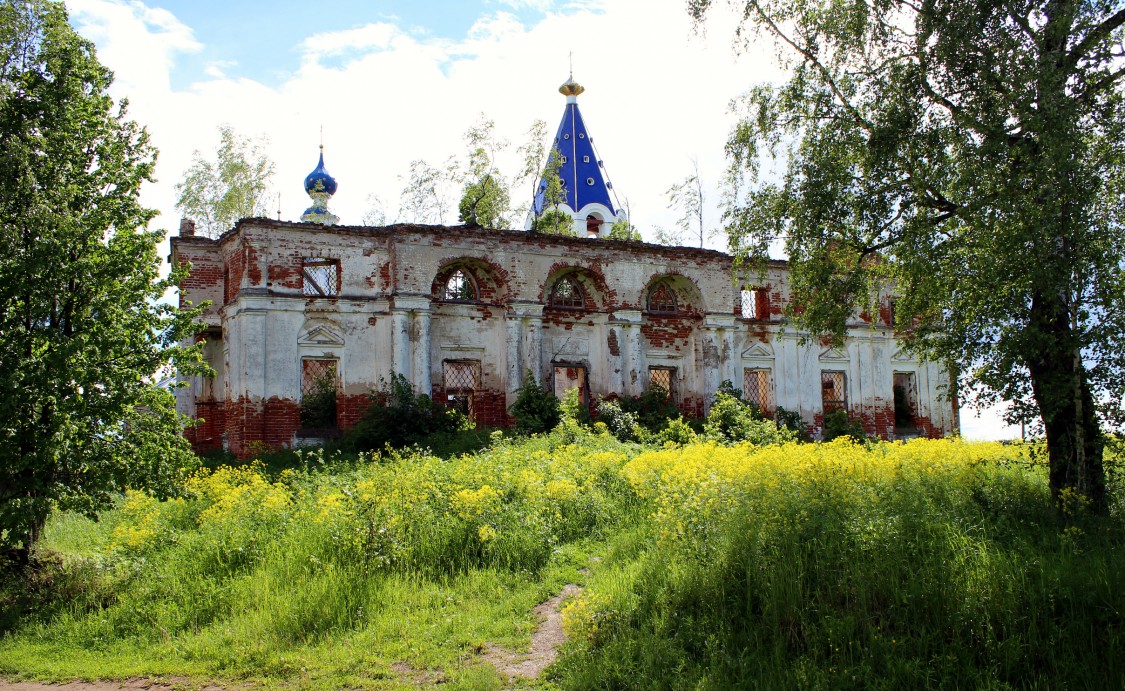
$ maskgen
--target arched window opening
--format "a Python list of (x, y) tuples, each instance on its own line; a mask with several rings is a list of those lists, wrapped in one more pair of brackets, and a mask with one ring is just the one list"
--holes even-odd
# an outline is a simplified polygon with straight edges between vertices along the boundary
[(568, 276), (561, 279), (555, 283), (551, 293), (549, 302), (550, 306), (558, 308), (577, 309), (582, 309), (585, 305), (585, 301), (583, 292), (580, 286), (574, 278)]
[(675, 314), (677, 311), (677, 302), (675, 294), (668, 284), (662, 282), (653, 287), (649, 292), (648, 301), (648, 310), (653, 313), (664, 314)]
[(449, 301), (473, 302), (477, 299), (475, 287), (470, 277), (462, 270), (458, 269), (451, 274), (446, 281), (443, 293), (443, 299)]

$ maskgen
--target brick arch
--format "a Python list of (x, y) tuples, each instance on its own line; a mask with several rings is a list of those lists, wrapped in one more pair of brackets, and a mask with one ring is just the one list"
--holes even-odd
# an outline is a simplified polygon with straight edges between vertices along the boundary
[(460, 270), (469, 278), (474, 287), (477, 302), (487, 304), (499, 304), (505, 302), (508, 297), (507, 271), (493, 262), (477, 257), (453, 257), (443, 260), (440, 264), (431, 286), (431, 295), (436, 300), (442, 300), (447, 282), (454, 273)]
[(702, 292), (695, 281), (681, 274), (675, 273), (658, 273), (650, 277), (639, 296), (638, 303), (643, 311), (649, 311), (649, 298), (653, 291), (658, 289), (662, 286), (669, 290), (675, 297), (677, 308), (675, 314), (687, 316), (701, 315), (707, 311), (706, 303)]
[(612, 301), (612, 295), (608, 289), (603, 275), (599, 269), (572, 264), (559, 263), (552, 266), (539, 294), (539, 300), (550, 309), (550, 297), (552, 291), (559, 281), (570, 278), (575, 281), (582, 291), (585, 303), (584, 309), (590, 311), (597, 311), (606, 306)]

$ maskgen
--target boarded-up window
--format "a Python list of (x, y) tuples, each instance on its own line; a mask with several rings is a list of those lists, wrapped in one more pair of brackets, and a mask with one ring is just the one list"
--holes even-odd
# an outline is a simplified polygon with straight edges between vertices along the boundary
[(582, 365), (555, 365), (554, 370), (554, 380), (553, 384), (555, 396), (561, 401), (569, 391), (573, 389), (578, 390), (580, 400), (584, 403), (589, 403), (586, 369)]
[(321, 358), (306, 358), (301, 361), (302, 369), (301, 392), (301, 419), (302, 427), (309, 429), (332, 428), (336, 426), (336, 402), (338, 363), (337, 359)]
[(846, 391), (846, 374), (841, 371), (822, 371), (822, 405), (824, 413), (847, 408)]
[(648, 310), (653, 313), (664, 314), (675, 314), (677, 311), (677, 303), (675, 293), (667, 283), (659, 283), (650, 290), (648, 297)]
[(762, 368), (744, 370), (744, 379), (743, 396), (746, 401), (756, 404), (761, 411), (766, 412), (772, 410), (772, 379), (770, 370)]
[(475, 413), (475, 399), (479, 384), (480, 363), (476, 361), (444, 361), (443, 365), (444, 375), (444, 384), (447, 406), (460, 411), (469, 418), (473, 418)]
[(551, 293), (549, 302), (552, 307), (573, 309), (582, 308), (585, 306), (584, 296), (581, 288), (575, 279), (571, 277), (564, 277), (555, 283)]
[(442, 298), (448, 301), (472, 302), (477, 300), (476, 290), (471, 278), (462, 270), (455, 270), (448, 278), (445, 283)]
[(337, 260), (321, 258), (304, 258), (302, 264), (303, 295), (332, 296), (339, 294), (339, 264)]
[(895, 372), (893, 378), (895, 427), (913, 427), (917, 408), (916, 378), (914, 372)]
[(675, 392), (674, 387), (676, 369), (667, 367), (649, 367), (649, 386), (650, 390), (655, 389), (663, 390), (670, 399), (674, 399)]

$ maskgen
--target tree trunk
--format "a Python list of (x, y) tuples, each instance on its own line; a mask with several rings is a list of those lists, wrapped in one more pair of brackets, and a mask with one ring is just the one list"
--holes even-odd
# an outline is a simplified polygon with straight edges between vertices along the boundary
[(1038, 294), (1033, 298), (1029, 338), (1033, 346), (1027, 362), (1034, 396), (1044, 423), (1049, 459), (1049, 486), (1056, 500), (1063, 489), (1073, 489), (1088, 498), (1096, 509), (1103, 507), (1105, 498), (1105, 480), (1103, 464), (1103, 439), (1086, 373), (1069, 318), (1069, 312), (1061, 301)]

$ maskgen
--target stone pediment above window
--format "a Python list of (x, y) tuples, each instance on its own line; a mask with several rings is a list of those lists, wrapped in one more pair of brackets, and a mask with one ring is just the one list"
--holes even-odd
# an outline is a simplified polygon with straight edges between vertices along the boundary
[(915, 356), (905, 349), (898, 349), (891, 357), (892, 362), (903, 362), (916, 363), (917, 359)]
[(345, 344), (344, 337), (334, 325), (324, 324), (317, 324), (307, 327), (298, 339), (298, 345), (319, 346), (334, 346), (343, 347)]
[(773, 351), (767, 344), (761, 343), (755, 343), (742, 352), (741, 358), (746, 359), (755, 359), (759, 360), (766, 359), (773, 359), (774, 355)]
[(818, 359), (823, 362), (845, 362), (850, 359), (846, 351), (836, 348), (827, 348), (822, 351)]

